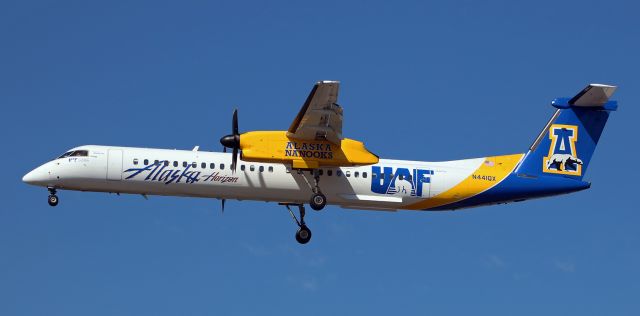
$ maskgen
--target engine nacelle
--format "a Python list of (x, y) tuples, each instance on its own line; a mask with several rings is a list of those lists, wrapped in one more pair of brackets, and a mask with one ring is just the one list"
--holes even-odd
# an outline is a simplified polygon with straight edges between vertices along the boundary
[(291, 163), (294, 168), (307, 169), (325, 166), (351, 166), (375, 164), (379, 161), (379, 157), (367, 150), (361, 141), (344, 138), (339, 145), (326, 141), (316, 141), (300, 140), (288, 137), (286, 131), (253, 131), (240, 134), (240, 148), (242, 152), (241, 159), (245, 161), (266, 162), (280, 162)]

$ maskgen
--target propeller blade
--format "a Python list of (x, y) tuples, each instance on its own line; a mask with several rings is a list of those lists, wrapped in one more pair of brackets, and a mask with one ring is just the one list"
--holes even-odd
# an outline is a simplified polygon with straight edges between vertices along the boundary
[(232, 134), (235, 135), (239, 135), (238, 122), (238, 110), (236, 109), (235, 108), (233, 113), (232, 128)]
[(223, 152), (226, 153), (227, 151), (225, 146), (223, 146)]
[(222, 213), (224, 213), (226, 199), (222, 199), (221, 202), (222, 209)]
[(226, 154), (226, 148), (232, 148), (232, 158), (231, 169), (234, 174), (235, 172), (238, 158), (238, 154), (240, 149), (240, 137), (238, 125), (238, 110), (234, 109), (233, 113), (232, 122), (232, 134), (224, 136), (220, 139), (220, 142), (223, 146), (223, 150)]
[(232, 173), (235, 173), (237, 164), (238, 148), (234, 146), (232, 156), (232, 160), (231, 167)]

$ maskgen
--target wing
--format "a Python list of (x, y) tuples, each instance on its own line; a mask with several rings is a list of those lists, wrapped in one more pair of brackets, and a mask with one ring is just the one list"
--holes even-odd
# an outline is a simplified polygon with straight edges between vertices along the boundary
[(319, 81), (314, 86), (298, 114), (289, 128), (287, 135), (296, 139), (309, 140), (326, 140), (339, 145), (342, 138), (342, 132), (343, 110), (337, 103), (339, 85), (339, 81)]

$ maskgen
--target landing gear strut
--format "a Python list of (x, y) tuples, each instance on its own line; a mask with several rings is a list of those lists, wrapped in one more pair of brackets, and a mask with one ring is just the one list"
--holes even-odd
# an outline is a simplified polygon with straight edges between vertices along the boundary
[[(296, 240), (301, 244), (307, 244), (310, 240), (312, 235), (310, 229), (306, 225), (304, 221), (305, 211), (303, 204), (284, 204), (287, 208), (291, 215), (294, 220), (299, 227), (297, 231), (295, 236)], [(300, 221), (298, 219), (290, 208), (290, 205), (298, 206), (300, 214)]]
[(59, 200), (56, 194), (56, 189), (54, 188), (48, 188), (50, 195), (49, 193), (48, 200), (48, 204), (53, 207), (54, 207), (57, 205), (58, 205)]
[(315, 210), (318, 211), (322, 210), (326, 204), (326, 198), (324, 194), (320, 191), (319, 183), (320, 179), (320, 170), (318, 169), (313, 169), (314, 183), (313, 194), (310, 200), (310, 207)]

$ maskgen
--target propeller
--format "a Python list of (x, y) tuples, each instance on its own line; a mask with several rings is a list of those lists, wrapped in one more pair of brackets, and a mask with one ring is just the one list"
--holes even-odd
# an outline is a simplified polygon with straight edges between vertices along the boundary
[(232, 134), (224, 136), (220, 139), (220, 143), (224, 146), (224, 152), (226, 152), (226, 148), (232, 148), (232, 160), (231, 169), (234, 174), (236, 169), (238, 154), (240, 147), (240, 135), (238, 131), (238, 118), (237, 109), (235, 109), (233, 113), (232, 124)]
[(226, 199), (221, 199), (222, 213), (224, 213)]

